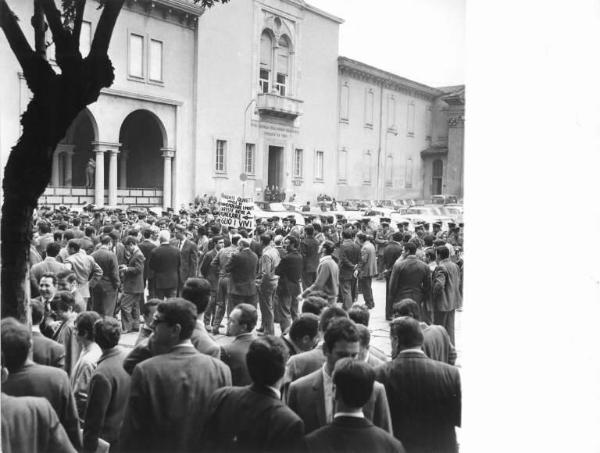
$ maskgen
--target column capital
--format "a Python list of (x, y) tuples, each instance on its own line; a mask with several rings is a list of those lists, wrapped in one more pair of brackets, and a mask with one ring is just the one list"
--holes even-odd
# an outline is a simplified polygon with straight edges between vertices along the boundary
[(75, 144), (69, 144), (59, 143), (56, 148), (55, 153), (58, 154), (65, 153), (69, 154), (73, 154), (74, 152)]
[(93, 152), (98, 153), (102, 153), (106, 152), (113, 153), (118, 153), (119, 149), (122, 145), (121, 143), (105, 142), (95, 141), (91, 143), (93, 148)]
[(121, 160), (126, 159), (128, 158), (130, 153), (130, 149), (125, 147), (121, 146), (120, 152)]
[(161, 148), (161, 156), (165, 158), (174, 158), (175, 156), (175, 150), (172, 148)]

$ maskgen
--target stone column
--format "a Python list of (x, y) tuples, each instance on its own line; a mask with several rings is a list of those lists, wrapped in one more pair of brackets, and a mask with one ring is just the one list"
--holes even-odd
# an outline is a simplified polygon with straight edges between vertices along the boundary
[(108, 205), (112, 207), (117, 206), (117, 157), (119, 153), (118, 149), (108, 149), (109, 155), (109, 174), (108, 197)]
[(95, 178), (95, 204), (98, 208), (104, 206), (104, 154), (105, 150), (98, 148), (94, 150), (96, 159)]
[(56, 149), (53, 155), (52, 165), (51, 184), (54, 187), (58, 187), (60, 183), (59, 162), (59, 158), (60, 152)]
[(120, 154), (119, 163), (120, 168), (119, 169), (119, 189), (127, 189), (127, 161), (129, 153), (129, 149), (122, 149)]
[(174, 150), (165, 148), (161, 148), (162, 154), (164, 161), (164, 166), (163, 189), (163, 208), (165, 209), (171, 207), (172, 200), (172, 160), (175, 154)]

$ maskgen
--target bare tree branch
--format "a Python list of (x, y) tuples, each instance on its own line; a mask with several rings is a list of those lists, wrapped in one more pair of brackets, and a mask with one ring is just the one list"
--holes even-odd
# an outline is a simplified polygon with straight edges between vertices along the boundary
[(101, 16), (97, 25), (97, 28), (91, 45), (90, 56), (101, 57), (107, 55), (108, 49), (116, 21), (124, 3), (124, 0), (106, 0)]
[(81, 30), (83, 19), (86, 4), (86, 0), (76, 0), (75, 19), (74, 18), (73, 30), (72, 35), (75, 42), (79, 43)]
[(16, 16), (6, 3), (6, 0), (0, 0), (0, 25), (14, 54), (22, 68), (27, 64), (27, 60), (34, 57), (35, 55), (34, 51), (25, 37), (20, 27)]
[(34, 30), (34, 45), (36, 53), (40, 58), (46, 59), (46, 49), (47, 47), (45, 37), (46, 25), (44, 21), (44, 16), (42, 8), (39, 0), (33, 0), (34, 8), (34, 13), (31, 19), (31, 24)]

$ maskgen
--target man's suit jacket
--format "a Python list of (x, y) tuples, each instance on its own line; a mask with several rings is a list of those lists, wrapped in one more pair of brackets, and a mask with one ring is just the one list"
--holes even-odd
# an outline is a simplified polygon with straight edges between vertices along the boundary
[(171, 245), (180, 250), (181, 256), (180, 283), (183, 284), (188, 278), (197, 276), (198, 266), (198, 252), (197, 245), (193, 242), (186, 238), (183, 243), (183, 245), (180, 249), (180, 241), (176, 239), (171, 241)]
[(353, 273), (356, 265), (360, 262), (361, 256), (361, 247), (351, 239), (344, 239), (339, 250), (339, 266), (340, 280), (349, 280), (353, 278)]
[(218, 360), (200, 353), (190, 346), (178, 345), (168, 353), (155, 356), (140, 363), (134, 368), (130, 388), (130, 396), (121, 435), (121, 451), (162, 452), (168, 451), (179, 452), (196, 451), (200, 444), (200, 438), (206, 419), (208, 399), (219, 388), (231, 385), (231, 375), (227, 366)]
[(178, 288), (180, 271), (181, 255), (179, 250), (167, 243), (164, 243), (152, 250), (149, 261), (149, 270), (154, 273), (154, 282), (155, 288), (159, 289)]
[(74, 397), (71, 388), (69, 379), (65, 371), (52, 367), (37, 364), (28, 361), (22, 368), (17, 371), (10, 373), (6, 381), (2, 385), (2, 392), (12, 396), (33, 396), (46, 398), (53, 407), (71, 442), (76, 449), (80, 449), (82, 444), (79, 429), (79, 421)]
[(361, 248), (361, 258), (359, 266), (359, 278), (372, 277), (377, 275), (377, 260), (375, 248), (373, 244), (369, 241), (365, 241)]
[(96, 451), (98, 437), (112, 444), (116, 444), (119, 439), (121, 426), (125, 415), (130, 389), (130, 377), (123, 368), (123, 362), (126, 355), (125, 351), (116, 347), (104, 351), (92, 376), (88, 388), (88, 400), (83, 432), (83, 443), (85, 451)]
[[(291, 383), (287, 396), (287, 403), (289, 407), (297, 413), (304, 422), (305, 430), (307, 434), (327, 424), (326, 417), (324, 395), (324, 387), (323, 370), (320, 368), (310, 374)], [(381, 428), (391, 433), (392, 431), (392, 423), (385, 388), (379, 383), (375, 381), (371, 397), (362, 409), (365, 417)]]
[(39, 332), (33, 331), (32, 334), (33, 347), (32, 349), (34, 362), (41, 365), (52, 366), (57, 368), (64, 369), (65, 363), (65, 349), (63, 345), (45, 336)]
[(234, 452), (238, 451), (251, 452), (275, 452), (298, 451), (302, 443), (304, 431), (302, 420), (281, 401), (272, 389), (252, 385), (244, 387), (228, 387), (217, 390), (210, 400), (208, 406), (208, 422), (205, 426), (202, 442), (202, 446), (205, 451)]
[(423, 352), (413, 351), (403, 351), (393, 360), (376, 369), (377, 380), (384, 384), (388, 394), (392, 417), (394, 436), (402, 442), (407, 451), (426, 452), (432, 451), (457, 452), (455, 426), (461, 425), (461, 386), (458, 368), (429, 358)]
[(233, 342), (221, 346), (221, 360), (228, 365), (231, 371), (232, 379), (232, 385), (237, 386), (243, 386), (251, 384), (252, 380), (248, 372), (246, 361), (246, 355), (251, 343), (258, 337), (253, 333), (248, 333), (246, 334), (238, 335)]
[(100, 248), (91, 254), (94, 259), (103, 272), (102, 276), (97, 283), (97, 284), (113, 290), (118, 288), (120, 284), (117, 256), (112, 252), (104, 248)]
[(449, 259), (445, 259), (440, 261), (433, 274), (433, 308), (437, 311), (451, 311), (456, 309), (462, 307), (462, 297), (460, 285), (460, 270), (456, 264)]
[(389, 270), (390, 274), (394, 264), (397, 260), (402, 255), (403, 251), (403, 245), (395, 241), (390, 241), (385, 247), (383, 251), (383, 257), (384, 269)]
[(207, 331), (203, 321), (196, 321), (196, 326), (193, 332), (192, 331), (191, 341), (195, 348), (200, 352), (218, 359), (220, 358), (221, 351), (220, 347), (214, 340)]
[(149, 272), (149, 260), (151, 252), (158, 246), (148, 239), (144, 239), (138, 246), (145, 258), (144, 267), (144, 274), (143, 272), (144, 283), (150, 277)]
[(302, 255), (303, 259), (303, 272), (316, 272), (319, 262), (319, 255), (318, 251), (319, 247), (319, 242), (313, 237), (308, 237), (308, 236), (301, 240), (299, 250)]
[(297, 354), (289, 358), (286, 367), (284, 378), (284, 386), (286, 386), (300, 378), (309, 374), (322, 367), (326, 360), (321, 344), (320, 345), (311, 350)]
[(257, 294), (256, 281), (256, 274), (258, 261), (258, 257), (253, 251), (248, 248), (244, 248), (232, 256), (226, 268), (231, 274), (228, 290), (230, 294), (246, 296), (252, 296)]
[(123, 275), (122, 289), (124, 293), (132, 294), (143, 293), (145, 288), (143, 278), (143, 273), (145, 258), (142, 252), (137, 247), (127, 261), (127, 267), (124, 272)]
[(200, 270), (200, 274), (210, 282), (211, 286), (211, 290), (215, 291), (218, 283), (218, 272), (211, 264), (213, 260), (216, 256), (217, 252), (216, 248), (213, 248), (204, 255), (201, 263)]
[(1, 450), (5, 453), (39, 452), (76, 453), (55, 411), (46, 398), (34, 397), (14, 397), (1, 393), (2, 419), (2, 443)]
[(89, 298), (90, 294), (89, 290), (90, 284), (94, 285), (103, 275), (102, 269), (91, 256), (86, 254), (82, 249), (81, 251), (68, 256), (65, 263), (68, 267), (69, 265), (76, 275), (79, 286), (79, 291), (84, 298)]
[(440, 325), (428, 325), (425, 323), (421, 323), (424, 339), (422, 348), (426, 355), (431, 359), (454, 365), (457, 357), (457, 353), (448, 333), (444, 327)]
[(389, 293), (393, 304), (405, 298), (410, 298), (414, 300), (418, 303), (429, 300), (431, 288), (431, 271), (427, 264), (420, 260), (414, 255), (410, 255), (403, 259), (398, 259), (393, 266), (389, 286)]
[(312, 432), (305, 437), (307, 447), (309, 452), (322, 453), (336, 452), (345, 453), (361, 453), (365, 452), (374, 453), (405, 453), (401, 442), (396, 439), (388, 432), (372, 424), (368, 419), (348, 416), (337, 416), (331, 423)]

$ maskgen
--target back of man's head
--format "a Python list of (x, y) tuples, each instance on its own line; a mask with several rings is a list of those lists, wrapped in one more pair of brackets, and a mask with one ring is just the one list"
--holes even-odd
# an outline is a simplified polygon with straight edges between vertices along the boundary
[(72, 239), (68, 241), (67, 248), (77, 252), (80, 250), (80, 245), (78, 241), (79, 240)]
[(324, 333), (328, 328), (331, 321), (338, 318), (343, 318), (348, 319), (348, 313), (341, 308), (336, 306), (332, 306), (325, 309), (322, 313), (320, 317), (319, 326), (319, 330)]
[(161, 317), (168, 325), (172, 326), (176, 324), (179, 324), (181, 328), (179, 335), (179, 340), (182, 341), (190, 338), (196, 325), (197, 311), (195, 306), (190, 302), (181, 298), (171, 298), (160, 303), (157, 307), (157, 312), (164, 316)]
[(439, 259), (441, 260), (449, 258), (449, 248), (444, 245), (440, 246), (439, 245), (436, 249), (436, 252)]
[(282, 339), (272, 336), (263, 336), (253, 341), (250, 346), (246, 355), (246, 362), (249, 374), (254, 384), (258, 386), (274, 386), (283, 375), (285, 370), (285, 365), (288, 359), (289, 355), (287, 348)]
[(401, 232), (394, 232), (392, 235), (392, 240), (396, 242), (402, 242), (403, 237), (403, 233)]
[(268, 246), (271, 242), (271, 236), (268, 234), (262, 234), (260, 237), (260, 241), (263, 246)]
[(87, 226), (84, 231), (85, 236), (88, 237), (92, 237), (92, 236), (95, 232), (95, 228), (92, 226)]
[(108, 350), (118, 345), (121, 333), (121, 325), (119, 321), (112, 317), (107, 316), (98, 320), (94, 324), (93, 329), (95, 341), (102, 350)]
[(399, 350), (413, 348), (418, 348), (422, 346), (423, 342), (423, 334), (419, 322), (414, 318), (406, 316), (404, 317), (395, 318), (390, 324), (390, 336), (397, 341)]
[(354, 322), (346, 318), (340, 318), (338, 319), (333, 319), (328, 325), (327, 329), (324, 334), (324, 350), (332, 351), (335, 347), (335, 343), (339, 341), (345, 341), (349, 343), (355, 342), (359, 342), (359, 332)]
[(361, 324), (365, 326), (369, 326), (370, 314), (368, 308), (362, 304), (354, 304), (348, 312), (349, 318), (358, 324)]
[(159, 241), (162, 245), (162, 243), (166, 243), (170, 241), (170, 237), (171, 237), (169, 230), (161, 230), (159, 233)]
[(233, 308), (240, 310), (240, 314), (239, 325), (246, 325), (247, 332), (251, 332), (256, 326), (258, 317), (256, 308), (252, 305), (247, 303), (240, 303)]
[(359, 341), (361, 348), (365, 349), (369, 348), (370, 344), (370, 337), (371, 339), (369, 328), (362, 324), (355, 324), (358, 331), (359, 339)]
[(32, 325), (39, 325), (44, 318), (45, 310), (44, 304), (41, 300), (37, 300), (33, 299), (35, 300), (31, 300), (31, 307)]
[(420, 321), (420, 308), (415, 300), (407, 298), (393, 304), (393, 315), (395, 318), (398, 317), (408, 316)]
[(311, 313), (320, 316), (327, 305), (327, 301), (323, 298), (318, 296), (311, 296), (303, 300), (302, 309), (301, 308), (302, 313)]
[(99, 320), (100, 316), (97, 312), (93, 311), (85, 311), (78, 314), (75, 322), (75, 326), (77, 330), (77, 335), (85, 338), (90, 341), (94, 341), (94, 326), (95, 322)]
[(50, 257), (56, 257), (60, 251), (61, 247), (60, 243), (56, 242), (50, 242), (46, 247), (46, 255)]
[(332, 254), (334, 251), (335, 247), (333, 242), (328, 240), (327, 240), (322, 243), (322, 249), (325, 255), (332, 255)]
[(305, 235), (310, 237), (313, 236), (314, 232), (314, 226), (310, 224), (304, 227), (304, 231)]
[(211, 286), (207, 279), (194, 277), (186, 280), (182, 289), (181, 296), (184, 299), (189, 301), (195, 305), (199, 315), (205, 311), (210, 299)]
[(370, 364), (350, 358), (342, 358), (336, 362), (333, 374), (333, 381), (335, 385), (336, 400), (341, 400), (348, 408), (357, 409), (362, 408), (369, 400), (373, 391), (375, 376), (375, 372)]
[(65, 312), (69, 310), (74, 308), (75, 304), (74, 296), (70, 292), (66, 291), (59, 291), (56, 295), (51, 302), (51, 309), (54, 311), (60, 310)]
[(233, 234), (231, 238), (231, 243), (233, 246), (237, 246), (240, 240), (241, 238), (242, 240), (242, 236), (238, 234)]
[(14, 318), (9, 317), (2, 320), (0, 326), (0, 330), (1, 350), (4, 357), (5, 365), (9, 372), (14, 372), (21, 368), (27, 359), (31, 345), (31, 334), (27, 326), (19, 322)]
[(412, 242), (408, 242), (404, 244), (404, 251), (409, 255), (415, 255), (417, 249), (416, 245)]
[(308, 335), (313, 340), (318, 334), (318, 330), (319, 320), (318, 316), (311, 313), (304, 313), (293, 322), (290, 328), (289, 333), (291, 339), (295, 342), (300, 342), (304, 337)]

